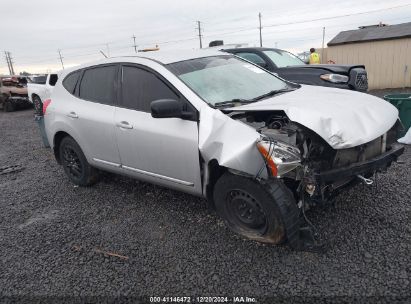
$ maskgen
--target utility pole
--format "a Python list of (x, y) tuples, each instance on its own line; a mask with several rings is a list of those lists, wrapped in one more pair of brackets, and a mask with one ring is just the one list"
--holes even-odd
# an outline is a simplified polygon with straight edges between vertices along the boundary
[(3, 52), (5, 53), (5, 57), (9, 71), (9, 74), (12, 75), (11, 70), (10, 64), (7, 51)]
[(136, 38), (134, 34), (133, 35), (132, 37), (134, 41), (134, 45), (135, 53), (137, 53), (137, 51)]
[(261, 17), (261, 11), (258, 16), (259, 16), (259, 26), (260, 42), (260, 47), (262, 47), (262, 32)]
[(63, 71), (64, 69), (63, 58), (61, 54), (61, 50), (59, 48), (58, 50), (59, 56), (61, 63)]
[(11, 75), (15, 75), (15, 71), (14, 70), (12, 58), (10, 52), (5, 51), (6, 57), (6, 59), (8, 66), (10, 74)]
[(324, 48), (325, 32), (325, 27), (323, 27), (323, 33), (322, 44), (321, 59), (321, 63), (325, 63), (323, 61)]
[(200, 50), (202, 47), (202, 37), (201, 22), (199, 21), (197, 21), (197, 26), (199, 26), (195, 29), (198, 29), (198, 34), (200, 46)]

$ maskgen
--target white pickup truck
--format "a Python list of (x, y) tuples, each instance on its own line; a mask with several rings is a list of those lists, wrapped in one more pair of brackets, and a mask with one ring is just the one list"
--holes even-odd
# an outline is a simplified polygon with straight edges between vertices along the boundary
[(41, 113), (42, 109), (42, 105), (45, 100), (49, 98), (54, 87), (58, 79), (58, 74), (49, 74), (45, 75), (33, 76), (27, 86), (28, 90), (28, 94), (29, 100), (34, 106), (36, 113)]

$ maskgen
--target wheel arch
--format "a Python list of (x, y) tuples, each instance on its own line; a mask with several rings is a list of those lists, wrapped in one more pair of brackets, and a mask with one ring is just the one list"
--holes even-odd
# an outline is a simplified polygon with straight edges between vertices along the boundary
[(42, 101), (40, 96), (38, 94), (34, 93), (31, 94), (32, 102), (35, 96), (36, 97), (37, 97)]
[(59, 152), (60, 145), (63, 139), (63, 138), (68, 137), (66, 136), (72, 137), (70, 134), (64, 131), (59, 131), (55, 133), (53, 139), (53, 151), (55, 158), (59, 165), (60, 163), (61, 165), (61, 161), (60, 157)]
[(207, 200), (208, 206), (209, 208), (214, 210), (215, 206), (213, 196), (214, 187), (217, 181), (217, 180), (229, 169), (220, 165), (217, 159), (213, 159), (209, 161), (204, 165), (204, 170), (203, 179), (204, 183), (203, 192)]

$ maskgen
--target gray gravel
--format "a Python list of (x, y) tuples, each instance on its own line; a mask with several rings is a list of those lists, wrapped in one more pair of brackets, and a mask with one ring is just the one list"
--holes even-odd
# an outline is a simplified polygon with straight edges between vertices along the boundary
[[(195, 197), (126, 178), (107, 174), (100, 183), (90, 188), (78, 188), (71, 184), (55, 161), (51, 151), (43, 149), (31, 109), (12, 113), (0, 113), (0, 166), (20, 164), (25, 167), (24, 171), (0, 176), (0, 294), (4, 296), (40, 297), (59, 296), (74, 299), (78, 296), (253, 296), (261, 302), (277, 297), (302, 301), (322, 297), (351, 301), (358, 300), (391, 302), (394, 298), (403, 302), (410, 301), (411, 247), (411, 148), (407, 149), (402, 159), (406, 164), (394, 164), (389, 173), (380, 175), (377, 188), (366, 188), (360, 185), (340, 196), (332, 207), (308, 211), (308, 216), (331, 243), (331, 248), (324, 254), (296, 252), (285, 246), (265, 245), (242, 239), (229, 231), (215, 214), (208, 211), (204, 200)], [(287, 298), (294, 295), (301, 298)]]

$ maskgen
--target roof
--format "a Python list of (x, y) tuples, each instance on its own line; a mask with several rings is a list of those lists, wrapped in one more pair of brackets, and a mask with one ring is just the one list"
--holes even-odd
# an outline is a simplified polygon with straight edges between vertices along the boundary
[(231, 48), (233, 47), (226, 48), (225, 49), (223, 45), (221, 49), (221, 50), (228, 51), (246, 51), (250, 50), (265, 51), (269, 50), (280, 51), (285, 51), (280, 49), (275, 48), (265, 47), (239, 47)]
[(146, 58), (151, 59), (159, 62), (163, 64), (167, 64), (192, 59), (212, 56), (216, 56), (227, 55), (227, 54), (214, 49), (201, 49), (197, 50), (185, 50), (159, 51), (147, 52), (135, 57)]
[(367, 27), (355, 30), (345, 31), (341, 32), (330, 41), (327, 45), (330, 46), (363, 42), (372, 41), (384, 40), (406, 38), (411, 37), (411, 22), (394, 25), (378, 27)]
[(135, 56), (127, 56), (111, 57), (102, 59), (95, 61), (89, 62), (76, 66), (65, 69), (61, 71), (57, 72), (60, 76), (58, 77), (64, 77), (73, 71), (74, 71), (96, 65), (113, 63), (126, 62), (138, 62), (138, 59), (141, 58), (152, 60), (164, 65), (177, 62), (182, 61), (198, 58), (208, 57), (213, 56), (229, 55), (229, 54), (213, 49), (200, 49), (198, 50), (183, 50), (161, 51), (145, 52)]

